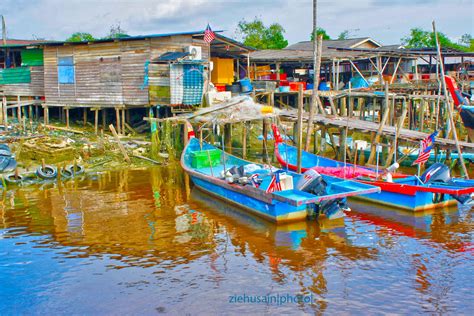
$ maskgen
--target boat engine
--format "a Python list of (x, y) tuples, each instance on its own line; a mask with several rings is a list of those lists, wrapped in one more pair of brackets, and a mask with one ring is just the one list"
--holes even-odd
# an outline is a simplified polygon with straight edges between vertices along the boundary
[[(302, 176), (299, 180), (296, 185), (296, 189), (313, 194), (319, 196), (327, 194), (326, 189), (327, 185), (322, 176), (315, 170), (309, 168)], [(347, 208), (346, 203), (346, 199), (342, 198), (337, 199), (325, 200), (316, 206), (316, 214), (324, 213), (328, 218), (333, 219), (341, 217), (344, 215), (342, 210)]]
[[(433, 183), (443, 183), (455, 185), (452, 180), (450, 173), (449, 167), (441, 163), (435, 163), (429, 167), (421, 176), (421, 181), (426, 184)], [(471, 198), (469, 194), (462, 195), (452, 195), (452, 197), (462, 204), (464, 204), (470, 200)]]

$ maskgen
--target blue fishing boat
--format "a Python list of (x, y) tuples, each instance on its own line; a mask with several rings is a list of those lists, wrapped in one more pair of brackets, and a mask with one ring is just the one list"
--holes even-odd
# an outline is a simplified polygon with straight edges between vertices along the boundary
[[(382, 193), (357, 196), (356, 198), (367, 200), (375, 203), (412, 211), (419, 211), (455, 205), (459, 202), (463, 204), (471, 203), (474, 190), (474, 180), (451, 178), (448, 167), (438, 163), (431, 166), (421, 177), (397, 174), (386, 177), (389, 173), (385, 170), (378, 171), (374, 169), (341, 162), (302, 151), (302, 171), (315, 170), (322, 174), (328, 174), (351, 179), (355, 181), (380, 187)], [(291, 170), (297, 170), (297, 148), (283, 142), (275, 125), (272, 125), (275, 141), (275, 155), (282, 167)]]
[[(191, 137), (181, 156), (181, 166), (191, 178), (196, 187), (215, 197), (240, 207), (247, 211), (277, 223), (304, 220), (309, 217), (323, 215), (329, 218), (337, 218), (344, 215), (346, 197), (363, 194), (375, 194), (381, 190), (374, 186), (324, 175), (319, 178), (311, 178), (309, 174), (303, 175), (296, 173), (249, 162), (228, 154), (206, 142), (200, 143), (196, 138)], [(324, 189), (315, 195), (315, 186), (309, 186), (302, 187), (301, 183), (310, 184), (323, 184)], [(305, 190), (309, 187), (313, 190)]]

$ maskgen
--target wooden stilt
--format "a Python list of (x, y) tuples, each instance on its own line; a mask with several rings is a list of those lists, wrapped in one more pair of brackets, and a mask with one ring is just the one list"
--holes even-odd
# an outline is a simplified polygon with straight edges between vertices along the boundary
[(104, 130), (106, 129), (107, 125), (107, 110), (108, 109), (104, 108), (102, 110), (101, 108), (102, 116), (102, 126)]
[(301, 173), (302, 154), (303, 140), (303, 105), (304, 107), (303, 100), (303, 89), (302, 85), (299, 85), (298, 96), (298, 119), (297, 144), (297, 173)]
[(87, 108), (83, 108), (83, 126), (85, 127), (87, 124)]
[[(126, 133), (125, 124), (125, 114), (126, 110), (124, 109), (122, 109), (122, 115), (121, 120), (122, 124), (121, 128), (122, 132), (125, 136)], [(183, 138), (186, 138), (187, 140), (187, 133), (185, 133)]]
[(116, 130), (119, 135), (121, 134), (120, 113), (120, 112), (119, 108), (115, 108), (116, 114)]
[(242, 125), (242, 158), (245, 159), (246, 159), (247, 155), (247, 122), (243, 122)]
[(266, 119), (263, 119), (262, 124), (262, 134), (263, 138), (262, 142), (263, 150), (263, 161), (267, 163), (268, 161), (268, 149), (267, 145), (268, 127), (268, 123)]
[(49, 125), (49, 110), (48, 106), (45, 106), (44, 109), (44, 124)]
[(69, 108), (65, 108), (66, 120), (66, 128), (70, 129), (69, 128)]
[(95, 133), (97, 136), (98, 132), (99, 116), (99, 111), (96, 107), (96, 109), (94, 109), (94, 127)]
[(21, 101), (20, 96), (17, 96), (17, 106), (18, 104), (17, 111), (17, 116), (18, 122), (20, 126), (22, 125), (22, 121), (21, 106)]

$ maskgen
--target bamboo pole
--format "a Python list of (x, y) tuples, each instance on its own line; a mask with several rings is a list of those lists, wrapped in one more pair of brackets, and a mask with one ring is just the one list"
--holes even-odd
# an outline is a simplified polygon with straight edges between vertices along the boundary
[(443, 62), (441, 60), (441, 50), (439, 42), (438, 34), (436, 30), (435, 21), (432, 22), (433, 30), (435, 36), (437, 49), (438, 63), (439, 61), (441, 76), (442, 76), (441, 81), (445, 97), (447, 110), (450, 123), (453, 133), (454, 139), (458, 153), (459, 160), (464, 173), (466, 178), (469, 179), (469, 177), (462, 154), (461, 148), (459, 144), (456, 128), (453, 117), (452, 109), (449, 97), (447, 91), (445, 80), (445, 75)]
[(297, 173), (301, 173), (302, 150), (303, 134), (302, 135), (303, 130), (303, 97), (303, 89), (302, 85), (299, 85), (298, 96), (298, 115), (297, 124), (298, 128), (297, 135)]

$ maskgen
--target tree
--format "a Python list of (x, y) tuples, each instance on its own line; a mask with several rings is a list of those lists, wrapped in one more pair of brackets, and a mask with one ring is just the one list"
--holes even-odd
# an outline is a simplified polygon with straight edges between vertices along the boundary
[[(317, 30), (317, 35), (321, 35), (323, 36), (323, 40), (329, 40), (331, 39), (329, 35), (327, 34), (326, 30), (320, 27), (318, 27)], [(312, 32), (310, 38), (311, 41), (315, 40), (314, 39), (314, 32)]]
[(121, 38), (129, 37), (131, 36), (127, 34), (125, 30), (122, 29), (120, 23), (115, 24), (117, 25), (113, 25), (110, 27), (109, 34), (104, 38), (109, 39)]
[(349, 38), (349, 30), (345, 30), (343, 31), (339, 34), (337, 39), (340, 40), (344, 40)]
[[(426, 31), (420, 28), (412, 28), (409, 35), (401, 39), (402, 43), (409, 48), (432, 48), (436, 47), (436, 41), (434, 32), (430, 31)], [(464, 45), (452, 42), (444, 33), (438, 32), (439, 43), (442, 48), (452, 48), (464, 51), (469, 51), (470, 47), (470, 42), (467, 45), (467, 41), (470, 41), (470, 36), (469, 34), (465, 34), (461, 39)]]
[(95, 39), (90, 33), (80, 32), (74, 32), (70, 37), (66, 39), (66, 42), (77, 42), (90, 41), (94, 41)]
[(280, 49), (284, 48), (288, 45), (288, 41), (284, 37), (285, 30), (280, 24), (276, 23), (271, 24), (270, 26), (266, 27), (261, 19), (257, 17), (252, 21), (248, 22), (244, 20), (240, 21), (237, 28), (237, 33), (241, 35), (244, 44), (258, 49)]

